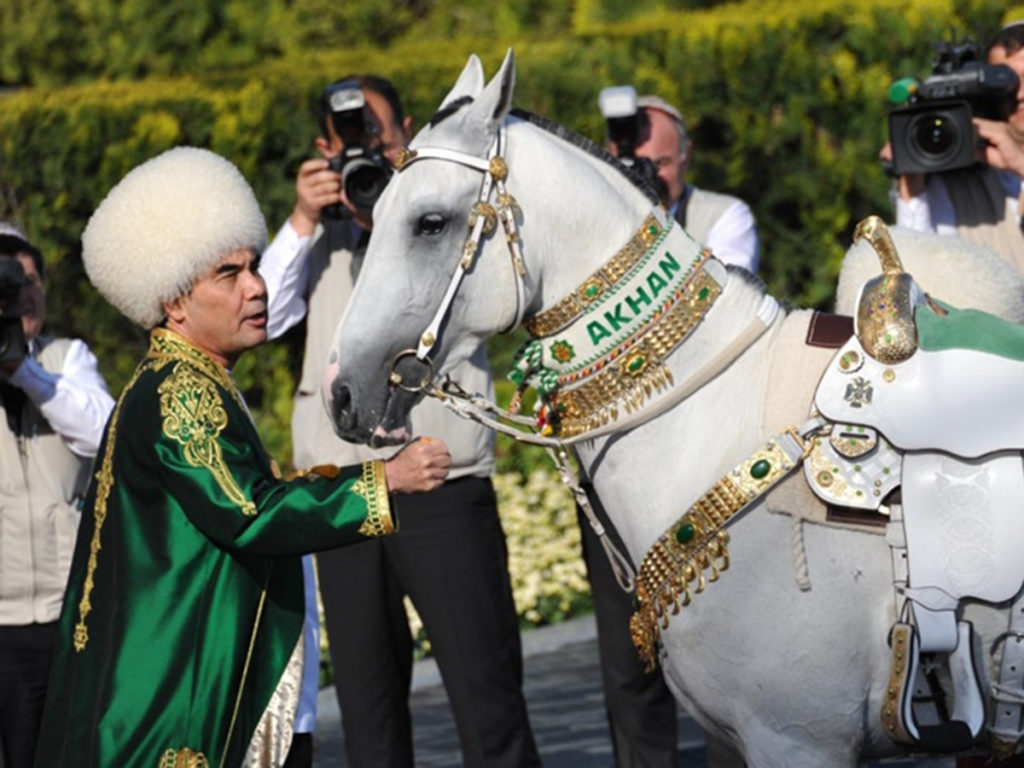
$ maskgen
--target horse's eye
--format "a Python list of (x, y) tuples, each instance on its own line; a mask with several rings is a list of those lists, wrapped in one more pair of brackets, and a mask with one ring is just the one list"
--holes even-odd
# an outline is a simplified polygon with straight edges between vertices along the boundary
[(446, 228), (448, 221), (441, 213), (428, 213), (420, 217), (415, 226), (415, 235), (436, 236), (442, 233)]

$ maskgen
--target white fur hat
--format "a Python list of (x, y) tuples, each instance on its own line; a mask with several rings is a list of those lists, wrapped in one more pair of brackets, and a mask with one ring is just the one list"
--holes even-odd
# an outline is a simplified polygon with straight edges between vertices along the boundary
[(161, 304), (189, 292), (195, 279), (216, 264), (226, 253), (246, 247), (262, 253), (267, 241), (266, 223), (250, 186), (233, 163), (208, 150), (191, 147), (179, 147), (167, 151), (131, 170), (107, 195), (92, 216), (82, 236), (84, 265), (89, 278), (102, 295), (130, 319), (147, 329), (159, 324), (165, 316)]

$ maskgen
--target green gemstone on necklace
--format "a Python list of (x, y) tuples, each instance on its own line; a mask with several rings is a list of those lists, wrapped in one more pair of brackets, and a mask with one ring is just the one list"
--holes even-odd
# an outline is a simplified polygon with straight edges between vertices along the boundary
[(691, 540), (695, 534), (695, 529), (693, 525), (689, 523), (684, 523), (679, 527), (675, 533), (675, 537), (678, 543), (685, 544)]
[(645, 358), (639, 355), (634, 357), (628, 362), (627, 367), (628, 372), (635, 373), (643, 367), (645, 363)]
[(770, 462), (765, 459), (761, 459), (753, 464), (750, 469), (750, 475), (755, 479), (763, 479), (769, 472), (771, 468)]
[(591, 285), (586, 288), (585, 294), (588, 298), (592, 298), (598, 295), (600, 288), (596, 285)]
[(710, 292), (709, 288), (705, 286), (699, 291), (698, 296), (699, 300), (703, 301), (707, 298)]
[(658, 229), (657, 225), (653, 224), (651, 225), (650, 225), (648, 230), (650, 234), (654, 235), (658, 233)]

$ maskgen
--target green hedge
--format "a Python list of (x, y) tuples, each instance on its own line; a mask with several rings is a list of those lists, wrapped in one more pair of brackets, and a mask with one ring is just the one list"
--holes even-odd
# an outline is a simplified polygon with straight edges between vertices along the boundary
[[(641, 15), (628, 16), (630, 5), (610, 0), (510, 3), (490, 29), (461, 3), (328, 3), (324, 0), (202, 3), (192, 0), (180, 15), (162, 18), (150, 2), (94, 2), (86, 19), (82, 3), (15, 0), (0, 8), (0, 25), (20, 24), (38, 51), (18, 70), (10, 33), (0, 49), (0, 81), (46, 83), (101, 72), (124, 78), (147, 72), (193, 71), (190, 76), (28, 88), (0, 95), (0, 217), (19, 221), (47, 255), (51, 329), (83, 336), (95, 347), (114, 390), (122, 386), (142, 349), (143, 337), (95, 295), (81, 270), (79, 237), (92, 210), (116, 181), (138, 163), (175, 144), (205, 145), (233, 160), (251, 180), (273, 230), (291, 210), (296, 166), (311, 152), (315, 130), (311, 106), (324, 83), (349, 71), (375, 71), (395, 80), (418, 124), (430, 115), (472, 51), (480, 53), (490, 74), (511, 44), (517, 55), (517, 104), (600, 140), (603, 128), (595, 101), (602, 86), (630, 82), (682, 106), (696, 143), (692, 178), (698, 185), (738, 195), (752, 204), (762, 238), (762, 275), (775, 295), (801, 305), (827, 305), (854, 224), (867, 213), (888, 213), (887, 184), (876, 155), (885, 138), (885, 89), (894, 77), (926, 74), (935, 42), (966, 31), (989, 31), (1015, 12), (992, 0), (777, 0), (728, 4), (704, 10), (666, 10), (666, 3), (643, 2)], [(237, 372), (273, 451), (288, 456), (287, 412), (300, 350), (296, 335), (244, 359)], [(333, 46), (330, 25), (312, 23), (329, 6), (350, 20), (347, 30), (358, 40), (373, 37), (356, 29), (401, 7), (422, 9), (397, 25), (390, 47)], [(446, 10), (456, 16), (428, 31), (416, 24)], [(79, 22), (46, 24), (56, 9)], [(466, 29), (493, 34), (458, 37)], [(81, 52), (67, 42), (76, 31)], [(291, 34), (301, 21), (306, 37)], [(132, 38), (125, 29), (148, 29)]]
[(0, 84), (50, 85), (86, 81), (99, 77), (129, 79), (151, 76), (174, 76), (220, 69), (233, 69), (313, 50), (395, 45), (419, 40), (448, 41), (455, 37), (552, 39), (597, 23), (619, 22), (640, 13), (720, 4), (722, 0), (496, 0), (485, 3), (468, 3), (463, 0), (368, 0), (347, 3), (334, 0), (177, 0), (173, 3), (143, 0), (7, 0), (0, 7)]

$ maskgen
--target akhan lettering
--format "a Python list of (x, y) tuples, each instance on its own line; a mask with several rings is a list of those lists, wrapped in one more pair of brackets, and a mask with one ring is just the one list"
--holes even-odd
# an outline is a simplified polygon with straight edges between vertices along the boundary
[(617, 302), (613, 309), (604, 313), (603, 322), (597, 319), (587, 324), (587, 329), (591, 343), (597, 346), (603, 339), (610, 338), (614, 333), (640, 317), (645, 306), (650, 306), (662, 291), (669, 286), (673, 275), (682, 271), (681, 266), (671, 253), (666, 252), (658, 264), (658, 269), (651, 271), (645, 278), (647, 290), (642, 286), (637, 287), (635, 294), (624, 298), (623, 302)]

